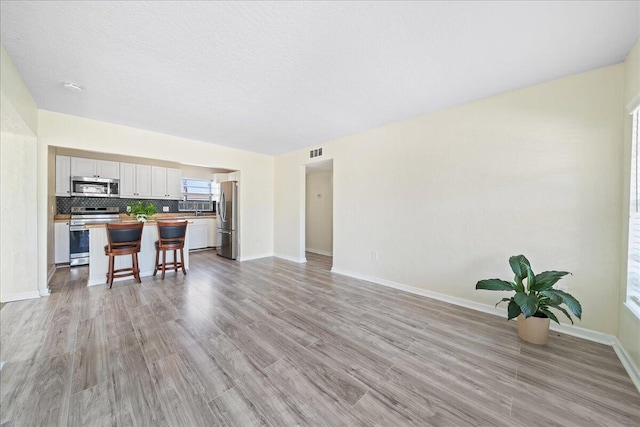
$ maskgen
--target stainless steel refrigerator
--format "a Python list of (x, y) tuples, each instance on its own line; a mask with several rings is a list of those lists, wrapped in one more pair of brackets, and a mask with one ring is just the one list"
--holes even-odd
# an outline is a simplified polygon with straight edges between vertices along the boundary
[(238, 245), (237, 196), (238, 183), (234, 181), (220, 183), (220, 191), (219, 200), (217, 204), (217, 213), (216, 217), (218, 238), (220, 245), (217, 249), (217, 255), (235, 260), (238, 253)]

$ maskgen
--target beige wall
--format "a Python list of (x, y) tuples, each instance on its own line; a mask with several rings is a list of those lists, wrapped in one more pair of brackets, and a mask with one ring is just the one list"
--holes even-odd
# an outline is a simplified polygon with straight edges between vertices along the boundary
[(242, 207), (240, 214), (240, 251), (241, 259), (246, 259), (271, 255), (273, 247), (273, 157), (251, 152), (224, 147), (211, 144), (108, 123), (40, 110), (38, 120), (39, 139), (47, 145), (67, 149), (97, 152), (106, 152), (116, 155), (153, 159), (181, 164), (195, 165), (241, 171), (242, 175), (239, 191), (240, 203)]
[(37, 106), (10, 58), (3, 46), (0, 43), (0, 85), (2, 93), (8, 100), (21, 118), (30, 129), (33, 134), (37, 134)]
[[(275, 173), (274, 181), (275, 185), (274, 196), (274, 255), (299, 262), (305, 262), (304, 245), (304, 237), (303, 233), (305, 217), (305, 190), (304, 186), (305, 178), (305, 169), (303, 165), (306, 161), (304, 150), (299, 150), (276, 157), (274, 169)], [(334, 190), (334, 204), (335, 202), (335, 188)], [(334, 186), (337, 184), (334, 177)], [(334, 223), (334, 234), (336, 232)]]
[[(400, 122), (324, 144), (324, 159), (333, 159), (334, 195), (334, 269), (418, 288), (493, 306), (502, 294), (473, 289), (478, 279), (493, 277), (511, 278), (508, 256), (523, 253), (529, 257), (535, 270), (564, 269), (574, 273), (564, 282), (585, 307), (582, 327), (610, 334), (617, 332), (617, 295), (620, 277), (621, 155), (623, 122), (621, 118), (623, 65), (616, 65)], [(306, 149), (276, 157), (275, 226), (274, 252), (296, 260), (301, 258), (300, 220), (301, 166), (309, 162)], [(378, 260), (372, 259), (372, 251), (378, 252)]]
[[(640, 104), (640, 38), (630, 52), (624, 62), (624, 96), (623, 100), (624, 112), (624, 132), (622, 185), (624, 189), (623, 194), (622, 213), (621, 217), (622, 227), (621, 252), (625, 255), (628, 247), (629, 201), (629, 178), (631, 159), (632, 122), (630, 117), (627, 113), (627, 108)], [(621, 344), (632, 358), (638, 367), (640, 367), (640, 320), (631, 313), (624, 305), (626, 298), (626, 290), (627, 268), (626, 257), (622, 256), (620, 296), (619, 298), (618, 337)]]
[(47, 167), (48, 175), (46, 201), (47, 211), (46, 215), (47, 225), (47, 242), (46, 246), (47, 254), (47, 267), (49, 280), (51, 275), (55, 272), (55, 252), (54, 229), (54, 218), (57, 212), (55, 192), (55, 187), (56, 183), (55, 178), (55, 147), (48, 147), (40, 141), (39, 143), (45, 147), (47, 151)]
[(12, 300), (37, 297), (42, 294), (47, 294), (47, 252), (46, 248), (47, 234), (46, 205), (40, 204), (40, 194), (46, 191), (47, 172), (46, 165), (46, 158), (41, 158), (40, 148), (36, 137), (37, 131), (37, 107), (6, 51), (0, 46), (0, 177), (0, 248), (0, 301), (7, 302)]
[(323, 172), (316, 172), (306, 175), (306, 205), (305, 214), (306, 218), (305, 225), (305, 242), (306, 250), (331, 256), (333, 248), (333, 205), (332, 182), (332, 171), (325, 171)]
[(37, 205), (37, 165), (35, 161), (37, 154), (37, 141), (35, 137), (1, 132), (0, 137), (0, 232), (2, 249), (0, 256), (0, 301), (5, 302), (20, 299), (39, 297), (38, 286), (38, 268), (36, 268), (38, 252)]

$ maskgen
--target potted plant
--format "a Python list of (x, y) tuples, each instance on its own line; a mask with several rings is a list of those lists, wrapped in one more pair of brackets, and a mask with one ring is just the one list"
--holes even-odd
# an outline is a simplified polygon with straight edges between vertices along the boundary
[(127, 205), (127, 215), (134, 215), (139, 222), (146, 222), (148, 218), (155, 214), (157, 212), (157, 208), (151, 203), (143, 203), (141, 200), (136, 203)]
[(535, 275), (528, 260), (523, 255), (509, 257), (509, 263), (515, 275), (513, 282), (496, 279), (488, 279), (477, 282), (476, 289), (503, 291), (512, 291), (516, 294), (509, 298), (503, 298), (496, 305), (508, 300), (508, 319), (518, 318), (518, 334), (522, 340), (532, 343), (543, 345), (547, 342), (550, 320), (560, 323), (550, 308), (554, 308), (565, 314), (573, 325), (573, 320), (567, 310), (560, 305), (564, 304), (578, 319), (581, 319), (582, 308), (578, 300), (568, 293), (553, 287), (564, 276), (572, 273), (561, 271), (546, 271)]

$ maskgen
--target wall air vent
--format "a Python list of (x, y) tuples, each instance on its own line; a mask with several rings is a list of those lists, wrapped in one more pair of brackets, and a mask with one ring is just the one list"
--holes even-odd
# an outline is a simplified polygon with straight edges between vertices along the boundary
[(310, 150), (310, 158), (313, 158), (318, 157), (323, 155), (323, 148), (320, 148), (316, 149)]

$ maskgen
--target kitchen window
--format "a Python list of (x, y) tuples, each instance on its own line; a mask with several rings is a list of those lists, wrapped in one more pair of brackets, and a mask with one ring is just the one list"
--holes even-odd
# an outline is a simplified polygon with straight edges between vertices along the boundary
[(215, 210), (214, 206), (219, 193), (219, 184), (209, 180), (193, 179), (182, 179), (182, 187), (183, 199), (179, 204), (179, 211), (211, 211)]
[(639, 137), (640, 107), (637, 107), (633, 113), (632, 145), (630, 187), (629, 237), (626, 306), (640, 319), (640, 146)]

